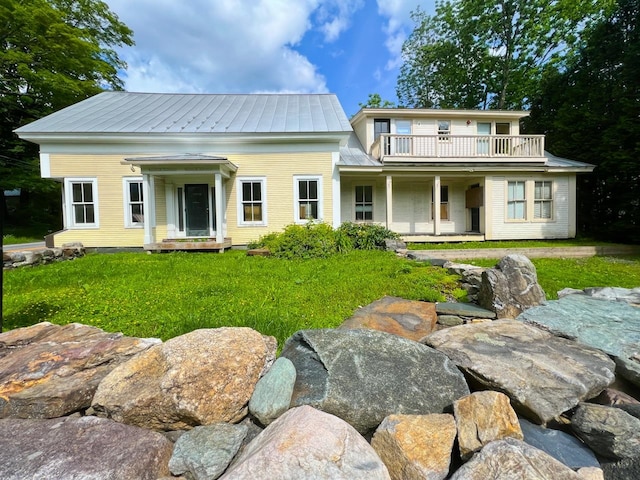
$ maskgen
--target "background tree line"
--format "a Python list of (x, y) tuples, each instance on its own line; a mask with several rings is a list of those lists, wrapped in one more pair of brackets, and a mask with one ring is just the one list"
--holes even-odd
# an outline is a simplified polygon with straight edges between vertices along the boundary
[(434, 16), (419, 10), (412, 12), (416, 27), (403, 46), (403, 62), (397, 85), (397, 95), (401, 106), (425, 108), (531, 109), (531, 114), (522, 127), (524, 132), (546, 134), (546, 150), (556, 155), (596, 165), (593, 174), (578, 176), (578, 222), (580, 234), (608, 240), (640, 243), (640, 34), (637, 29), (640, 18), (640, 0), (452, 0), (437, 2)]

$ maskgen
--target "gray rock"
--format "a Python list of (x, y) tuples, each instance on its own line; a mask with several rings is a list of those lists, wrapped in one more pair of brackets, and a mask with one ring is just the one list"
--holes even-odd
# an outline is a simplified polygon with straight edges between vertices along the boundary
[(613, 301), (625, 302), (634, 305), (640, 305), (640, 287), (629, 289), (618, 287), (598, 287), (596, 288), (593, 287), (584, 289), (585, 294), (594, 298)]
[(519, 440), (511, 438), (501, 440), (489, 443), (477, 454), (450, 477), (451, 480), (505, 480), (509, 479), (526, 480), (580, 480), (578, 474), (549, 455)]
[(448, 261), (443, 267), (447, 269), (448, 273), (463, 276), (463, 278), (466, 274), (481, 275), (485, 268), (469, 264), (464, 264)]
[(445, 355), (419, 343), (390, 334), (369, 330), (339, 330), (326, 329), (299, 331), (286, 341), (282, 354), (294, 363), (298, 373), (291, 406), (309, 405), (342, 418), (363, 433), (376, 428), (386, 416), (394, 413), (419, 414), (440, 413), (455, 400), (469, 393), (468, 388), (463, 376)]
[(640, 479), (640, 457), (635, 457), (633, 458), (621, 460), (617, 462), (605, 463), (602, 464), (602, 468), (605, 480), (635, 480)]
[(0, 477), (4, 480), (46, 479), (85, 479), (98, 480), (129, 479), (152, 480), (169, 475), (168, 462), (174, 445), (161, 434), (101, 418), (84, 416), (80, 418), (66, 417), (46, 420), (24, 419), (0, 419)]
[(195, 480), (213, 480), (218, 478), (226, 469), (236, 454), (248, 430), (247, 426), (221, 423), (207, 426), (198, 426), (180, 436), (175, 445), (172, 457), (169, 462), (169, 467), (172, 474), (177, 475), (184, 475)]
[(255, 416), (262, 424), (266, 426), (286, 411), (289, 407), (296, 378), (296, 372), (295, 367), (291, 361), (284, 357), (279, 357), (269, 370), (258, 382), (249, 402), (249, 412)]
[(546, 423), (575, 406), (581, 401), (595, 396), (614, 381), (614, 364), (609, 357), (600, 351), (563, 338), (554, 337), (549, 333), (518, 321), (505, 319), (484, 323), (470, 324), (441, 330), (426, 337), (425, 342), (449, 356), (471, 380), (486, 389), (501, 391), (508, 395), (515, 410), (537, 423)]
[(481, 306), (496, 313), (498, 318), (513, 318), (530, 307), (539, 305), (545, 302), (546, 298), (545, 294), (537, 281), (537, 275), (535, 267), (526, 256), (518, 254), (511, 254), (501, 259), (495, 268), (486, 270), (482, 275), (482, 282), (478, 296), (478, 301)]
[(545, 452), (573, 470), (576, 470), (583, 467), (595, 467), (599, 468), (600, 464), (593, 452), (588, 448), (579, 440), (573, 436), (561, 431), (543, 427), (529, 422), (525, 419), (520, 418), (520, 426), (524, 435), (524, 442)]
[(620, 460), (640, 456), (640, 420), (617, 408), (587, 403), (581, 403), (577, 409), (571, 420), (572, 429), (592, 450), (601, 456), (615, 460)]
[(385, 239), (384, 241), (385, 245), (385, 249), (389, 251), (396, 251), (400, 249), (406, 249), (407, 246), (405, 242), (401, 240), (397, 239)]
[(492, 319), (496, 318), (496, 313), (469, 303), (445, 302), (438, 302), (436, 305), (436, 311), (439, 315), (444, 314), (475, 318), (483, 318)]
[(334, 416), (320, 411), (308, 406), (302, 406), (288, 411), (271, 424), (249, 444), (237, 460), (221, 478), (227, 480), (252, 480), (260, 478), (287, 479), (344, 480), (386, 480), (390, 478), (387, 469), (373, 449), (349, 424)]
[(582, 343), (604, 351), (613, 356), (617, 357), (618, 373), (634, 383), (640, 386), (640, 309), (623, 302), (612, 302), (594, 298), (584, 295), (568, 295), (556, 301), (550, 301), (545, 305), (532, 308), (521, 314), (518, 319), (530, 324), (539, 325), (555, 334), (578, 340)]
[(456, 326), (464, 324), (464, 320), (458, 316), (454, 315), (448, 315), (442, 314), (444, 315), (438, 315), (438, 323), (441, 325), (452, 327), (450, 326)]

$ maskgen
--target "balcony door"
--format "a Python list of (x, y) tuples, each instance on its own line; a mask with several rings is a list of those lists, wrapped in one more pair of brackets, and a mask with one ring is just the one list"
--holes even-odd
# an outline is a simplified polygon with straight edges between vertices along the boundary
[[(381, 134), (390, 134), (390, 119), (374, 119), (374, 142), (377, 141)], [(390, 155), (390, 138), (386, 137), (385, 144), (381, 146), (381, 152), (385, 155)]]
[[(477, 122), (477, 136), (481, 137), (477, 139), (477, 154), (480, 156), (488, 156), (490, 151), (490, 141), (489, 137), (491, 134), (491, 122)], [(487, 138), (480, 138), (486, 135)]]

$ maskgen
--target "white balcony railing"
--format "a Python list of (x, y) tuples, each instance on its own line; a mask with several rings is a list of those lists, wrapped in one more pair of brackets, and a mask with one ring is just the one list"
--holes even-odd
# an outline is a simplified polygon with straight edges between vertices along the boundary
[(538, 158), (544, 157), (544, 135), (447, 135), (398, 135), (382, 134), (372, 146), (371, 153), (375, 158), (384, 160), (385, 157), (468, 158), (490, 158), (497, 157)]

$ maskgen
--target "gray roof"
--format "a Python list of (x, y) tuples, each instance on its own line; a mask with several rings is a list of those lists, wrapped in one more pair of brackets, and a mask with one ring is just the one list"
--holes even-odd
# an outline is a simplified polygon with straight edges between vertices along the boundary
[(560, 157), (553, 155), (547, 151), (544, 151), (544, 155), (547, 161), (547, 166), (554, 167), (566, 167), (591, 168), (595, 167), (595, 165), (568, 159)]
[(167, 94), (118, 92), (110, 91), (99, 94), (17, 129), (17, 134), (44, 133), (58, 133), (164, 134), (187, 133), (195, 134), (204, 133), (210, 134), (351, 132), (352, 128), (336, 96), (332, 94)]
[(366, 153), (361, 143), (353, 131), (349, 137), (346, 145), (340, 148), (340, 165), (351, 166), (374, 166), (378, 167), (382, 166), (382, 163)]

